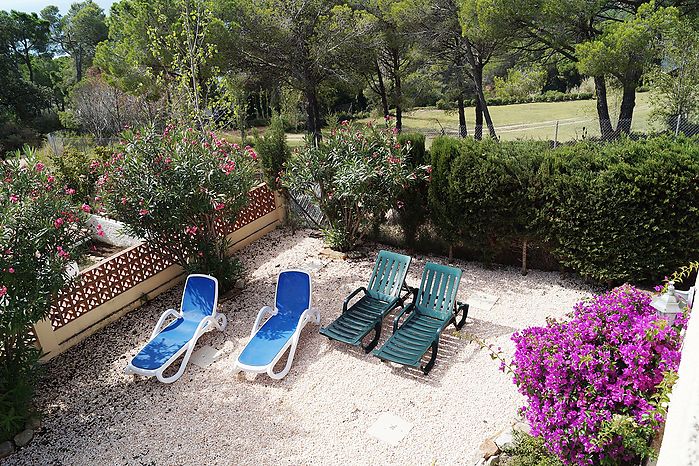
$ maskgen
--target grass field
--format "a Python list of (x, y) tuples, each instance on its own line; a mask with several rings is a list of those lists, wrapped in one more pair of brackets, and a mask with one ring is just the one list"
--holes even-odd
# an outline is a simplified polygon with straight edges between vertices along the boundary
[[(558, 142), (600, 136), (595, 104), (595, 100), (520, 104), (489, 107), (497, 134), (502, 140), (531, 139), (553, 140), (556, 133), (556, 125), (558, 121)], [(421, 132), (433, 137), (438, 135), (443, 128), (447, 134), (458, 135), (458, 114), (454, 111), (445, 111), (432, 108), (418, 108), (404, 114), (404, 130)], [(638, 93), (632, 128), (635, 131), (645, 132), (654, 128), (650, 120), (650, 109), (649, 95), (645, 93)], [(472, 135), (475, 120), (473, 107), (466, 110), (467, 128)], [(616, 126), (616, 117), (620, 102), (613, 96), (609, 101), (614, 126)]]
[[(498, 136), (503, 140), (532, 139), (537, 140), (554, 140), (556, 136), (556, 125), (558, 124), (557, 141), (562, 142), (600, 136), (595, 100), (520, 104), (489, 107)], [(406, 112), (403, 119), (405, 131), (416, 131), (426, 135), (428, 144), (444, 130), (446, 134), (458, 136), (458, 114), (454, 111), (445, 111), (430, 107), (416, 109)], [(632, 126), (632, 131), (645, 132), (660, 129), (651, 120), (651, 107), (649, 93), (638, 93)], [(620, 100), (613, 93), (609, 100), (609, 107), (612, 114), (613, 125), (615, 128)], [(305, 134), (287, 134), (287, 141), (292, 148), (303, 146)], [(467, 108), (466, 113), (468, 133), (473, 134), (475, 116), (473, 108)], [(240, 142), (239, 132), (225, 132), (226, 137), (231, 141)], [(255, 129), (260, 133), (264, 133), (265, 127)], [(369, 118), (359, 121), (366, 122), (377, 120)]]

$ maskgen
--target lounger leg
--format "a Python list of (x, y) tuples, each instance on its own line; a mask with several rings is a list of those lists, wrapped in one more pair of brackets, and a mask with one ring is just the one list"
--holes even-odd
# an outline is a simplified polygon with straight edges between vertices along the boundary
[(428, 363), (424, 366), (422, 368), (424, 374), (427, 375), (433, 367), (435, 363), (438, 350), (438, 339), (435, 339), (431, 347), (431, 357)]
[(365, 353), (369, 353), (370, 352), (375, 348), (378, 343), (380, 337), (382, 325), (381, 321), (379, 321), (374, 328), (375, 335), (371, 342), (367, 345), (362, 347), (364, 348)]
[(179, 379), (183, 374), (190, 356), (191, 352), (189, 349), (185, 354), (178, 370), (175, 374), (169, 377), (164, 377), (163, 375), (164, 371), (170, 366), (162, 367), (156, 374), (156, 378), (160, 381), (164, 383), (172, 383)]
[[(457, 313), (454, 318), (454, 325), (457, 330), (461, 329), (465, 323), (468, 314), (469, 306), (469, 305), (465, 303), (461, 305), (457, 308)], [(457, 321), (458, 311), (462, 311), (462, 315), (461, 319)]]
[(289, 353), (287, 357), (287, 362), (283, 370), (278, 373), (274, 373), (273, 369), (274, 365), (270, 366), (267, 372), (269, 377), (273, 379), (277, 380), (281, 379), (287, 375), (292, 365), (295, 352), (297, 344), (297, 339), (295, 338), (290, 346)]

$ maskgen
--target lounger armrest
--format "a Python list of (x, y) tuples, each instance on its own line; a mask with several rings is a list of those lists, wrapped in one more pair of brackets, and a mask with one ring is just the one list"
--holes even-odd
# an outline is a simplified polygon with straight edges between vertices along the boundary
[(269, 306), (265, 306), (260, 309), (257, 317), (251, 332), (250, 338), (254, 337), (260, 326), (266, 314), (274, 315), (278, 312)]
[(183, 315), (181, 312), (174, 309), (168, 309), (162, 314), (151, 335), (149, 339), (150, 340), (154, 339), (160, 332), (167, 318), (173, 316), (171, 317), (179, 318)]
[(403, 306), (402, 310), (399, 313), (395, 318), (393, 324), (393, 333), (396, 333), (397, 331), (400, 319), (407, 313), (411, 312), (412, 311), (414, 307), (414, 303), (411, 303), (406, 306)]
[(343, 307), (343, 313), (347, 312), (347, 308), (351, 299), (355, 297), (360, 291), (363, 292), (366, 296), (367, 292), (367, 291), (365, 287), (360, 287), (354, 291), (344, 300)]

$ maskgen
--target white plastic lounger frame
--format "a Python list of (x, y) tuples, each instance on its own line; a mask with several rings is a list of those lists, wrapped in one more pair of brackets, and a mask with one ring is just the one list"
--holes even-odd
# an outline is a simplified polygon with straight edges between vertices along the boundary
[[(283, 270), (279, 275), (280, 276), (285, 272), (299, 272), (308, 275), (309, 281), (309, 308), (303, 311), (293, 334), (279, 351), (269, 364), (257, 366), (248, 365), (241, 363), (238, 356), (232, 372), (234, 375), (243, 372), (254, 374), (265, 373), (271, 378), (277, 380), (281, 379), (287, 375), (291, 368), (301, 333), (307, 323), (310, 322), (320, 325), (321, 317), (319, 310), (312, 307), (312, 280), (310, 275), (307, 271), (294, 269)], [(250, 334), (249, 341), (253, 339), (257, 333), (267, 320), (263, 321), (266, 316), (272, 317), (277, 315), (278, 311), (269, 306), (265, 306), (260, 309)], [(283, 356), (289, 350), (288, 358), (285, 366), (280, 372), (274, 373), (274, 367)], [(276, 287), (274, 302), (276, 306), (278, 286)]]
[[(190, 278), (199, 277), (211, 279), (215, 285), (214, 297), (212, 315), (202, 318), (198, 325), (192, 338), (178, 351), (163, 364), (156, 369), (144, 369), (134, 366), (131, 361), (125, 369), (125, 374), (136, 374), (147, 377), (155, 376), (160, 381), (164, 383), (171, 383), (176, 381), (183, 375), (194, 348), (199, 338), (205, 333), (215, 328), (223, 332), (227, 325), (227, 319), (224, 314), (217, 312), (218, 296), (218, 282), (216, 278), (208, 275), (200, 274), (192, 274), (187, 277), (181, 301), (180, 310), (170, 309), (166, 310), (161, 316), (144, 348), (158, 336), (163, 328), (167, 327), (165, 324), (168, 317), (176, 318), (167, 325), (183, 317), (182, 307), (187, 289), (187, 284)], [(163, 376), (164, 371), (182, 355), (184, 354), (180, 367), (174, 375), (167, 377)]]

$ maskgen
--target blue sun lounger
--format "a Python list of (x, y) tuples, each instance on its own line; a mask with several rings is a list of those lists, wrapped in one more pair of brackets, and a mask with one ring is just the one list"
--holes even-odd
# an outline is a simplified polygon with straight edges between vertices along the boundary
[[(310, 320), (320, 325), (320, 314), (318, 310), (312, 308), (312, 290), (311, 277), (307, 272), (298, 270), (288, 270), (280, 273), (277, 284), (274, 309), (266, 305), (260, 310), (251, 332), (250, 340), (238, 357), (234, 367), (234, 374), (242, 371), (256, 374), (265, 372), (273, 379), (281, 379), (288, 373), (291, 367), (301, 331)], [(273, 368), (289, 349), (287, 361), (284, 369), (276, 374)], [(260, 327), (264, 317), (268, 314), (272, 316)]]
[[(204, 333), (215, 328), (222, 331), (226, 328), (227, 321), (225, 315), (217, 312), (218, 288), (218, 281), (213, 276), (193, 274), (186, 279), (180, 310), (169, 309), (163, 313), (150, 337), (148, 342), (131, 361), (125, 369), (126, 374), (137, 374), (148, 377), (154, 376), (160, 381), (166, 383), (172, 383), (182, 376), (198, 338)], [(163, 376), (164, 371), (184, 353), (179, 369), (174, 375), (167, 377)], [(167, 319), (172, 317), (176, 319), (164, 328), (163, 327)]]

